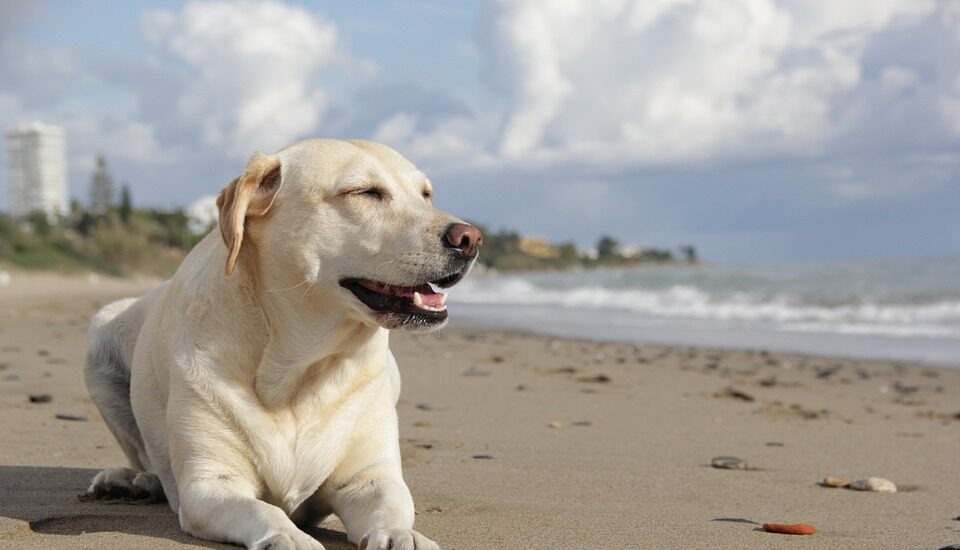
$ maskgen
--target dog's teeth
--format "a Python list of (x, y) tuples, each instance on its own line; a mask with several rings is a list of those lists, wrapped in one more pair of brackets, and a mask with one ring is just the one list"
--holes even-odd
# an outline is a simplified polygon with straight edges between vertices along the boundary
[(419, 307), (423, 305), (423, 300), (419, 292), (414, 292), (413, 297), (413, 301), (414, 305)]
[(440, 297), (439, 304), (441, 307), (444, 306), (446, 301), (447, 295), (446, 293), (439, 293)]

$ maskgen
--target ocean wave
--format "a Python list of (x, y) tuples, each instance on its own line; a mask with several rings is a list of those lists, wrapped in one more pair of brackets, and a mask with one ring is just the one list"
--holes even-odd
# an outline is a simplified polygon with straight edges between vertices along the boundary
[(566, 288), (546, 288), (517, 277), (499, 277), (467, 281), (451, 295), (451, 302), (457, 303), (512, 306), (532, 306), (629, 311), (648, 317), (690, 319), (731, 324), (772, 325), (781, 330), (915, 337), (960, 337), (960, 301), (948, 300), (924, 303), (877, 303), (868, 301), (834, 305), (810, 304), (786, 293), (767, 297), (740, 291), (717, 296), (695, 286), (675, 285), (660, 290), (609, 288), (588, 285)]

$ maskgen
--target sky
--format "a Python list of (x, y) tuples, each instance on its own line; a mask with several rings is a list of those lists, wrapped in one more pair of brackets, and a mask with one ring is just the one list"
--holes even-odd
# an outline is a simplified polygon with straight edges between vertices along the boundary
[(960, 254), (960, 0), (516, 0), (315, 2), (270, 0), (146, 2), (0, 0), (0, 128), (35, 119), (64, 126), (67, 132), (70, 195), (85, 202), (96, 155), (102, 153), (116, 178), (130, 185), (135, 205), (181, 207), (215, 193), (236, 176), (254, 151), (271, 152), (304, 137), (366, 138), (388, 143), (422, 168), (435, 184), (437, 206), (485, 225), (591, 246), (602, 233), (631, 244), (671, 247), (693, 242), (707, 260), (747, 262), (909, 258)]

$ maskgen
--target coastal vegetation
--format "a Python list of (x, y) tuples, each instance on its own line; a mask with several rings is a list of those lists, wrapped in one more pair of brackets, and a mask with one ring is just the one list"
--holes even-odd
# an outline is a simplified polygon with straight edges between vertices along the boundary
[[(25, 219), (14, 221), (0, 215), (0, 264), (25, 269), (51, 269), (61, 271), (92, 271), (114, 275), (143, 274), (165, 276), (172, 274), (184, 256), (213, 226), (213, 220), (191, 219), (183, 209), (138, 209), (133, 206), (129, 185), (124, 185), (117, 191), (104, 159), (100, 157), (90, 181), (90, 198), (87, 206), (73, 200), (68, 214), (54, 218), (38, 212)], [(593, 247), (578, 247), (574, 242), (552, 243), (541, 237), (528, 236), (509, 229), (494, 230), (475, 223), (484, 233), (484, 244), (478, 262), (486, 269), (494, 271), (561, 270), (625, 266), (654, 263), (697, 262), (696, 250), (691, 246), (682, 247), (675, 253), (668, 249), (626, 245), (609, 236), (601, 236)]]
[[(51, 269), (59, 271), (91, 271), (114, 275), (143, 274), (165, 276), (171, 275), (184, 256), (213, 225), (208, 225), (199, 232), (183, 210), (133, 209), (127, 200), (100, 213), (93, 213), (74, 202), (69, 215), (53, 222), (40, 212), (17, 224), (0, 217), (0, 264), (25, 269)], [(693, 249), (680, 249), (679, 254), (666, 249), (624, 246), (609, 236), (601, 237), (594, 248), (581, 248), (570, 242), (551, 244), (542, 238), (526, 236), (511, 230), (494, 231), (481, 227), (485, 241), (478, 261), (485, 269), (502, 272), (538, 270), (566, 270), (696, 261)]]
[(484, 244), (478, 261), (487, 268), (500, 271), (560, 270), (631, 266), (642, 264), (660, 264), (681, 262), (698, 263), (696, 248), (691, 245), (681, 246), (676, 253), (670, 249), (623, 244), (609, 235), (601, 236), (593, 247), (580, 248), (574, 242), (550, 243), (543, 237), (526, 236), (512, 230), (492, 230), (476, 223), (483, 230)]

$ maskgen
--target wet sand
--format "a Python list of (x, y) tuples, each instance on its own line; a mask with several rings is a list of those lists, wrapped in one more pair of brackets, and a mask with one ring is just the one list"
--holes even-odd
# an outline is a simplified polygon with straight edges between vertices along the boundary
[[(393, 344), (405, 382), (399, 407), (405, 476), (417, 502), (417, 527), (448, 550), (545, 548), (770, 549), (935, 549), (960, 542), (960, 468), (960, 369), (771, 353), (614, 344), (553, 338), (457, 325), (455, 308), (451, 329), (428, 336), (393, 335)], [(87, 396), (81, 377), (86, 320), (102, 303), (149, 289), (155, 281), (129, 281), (15, 273), (11, 284), (0, 292), (0, 548), (235, 548), (201, 541), (180, 533), (176, 518), (166, 505), (80, 502), (77, 498), (98, 468), (123, 465), (123, 456)], [(853, 479), (877, 476), (893, 480), (901, 489), (895, 495), (819, 487), (825, 475)], [(763, 522), (812, 523), (819, 531), (811, 537), (764, 533)], [(335, 521), (313, 532), (329, 550), (350, 548)], [(730, 454), (748, 462), (746, 471), (710, 468), (711, 457)], [(49, 403), (29, 403), (30, 394), (50, 394)], [(56, 419), (59, 413), (85, 416), (85, 421)]]

